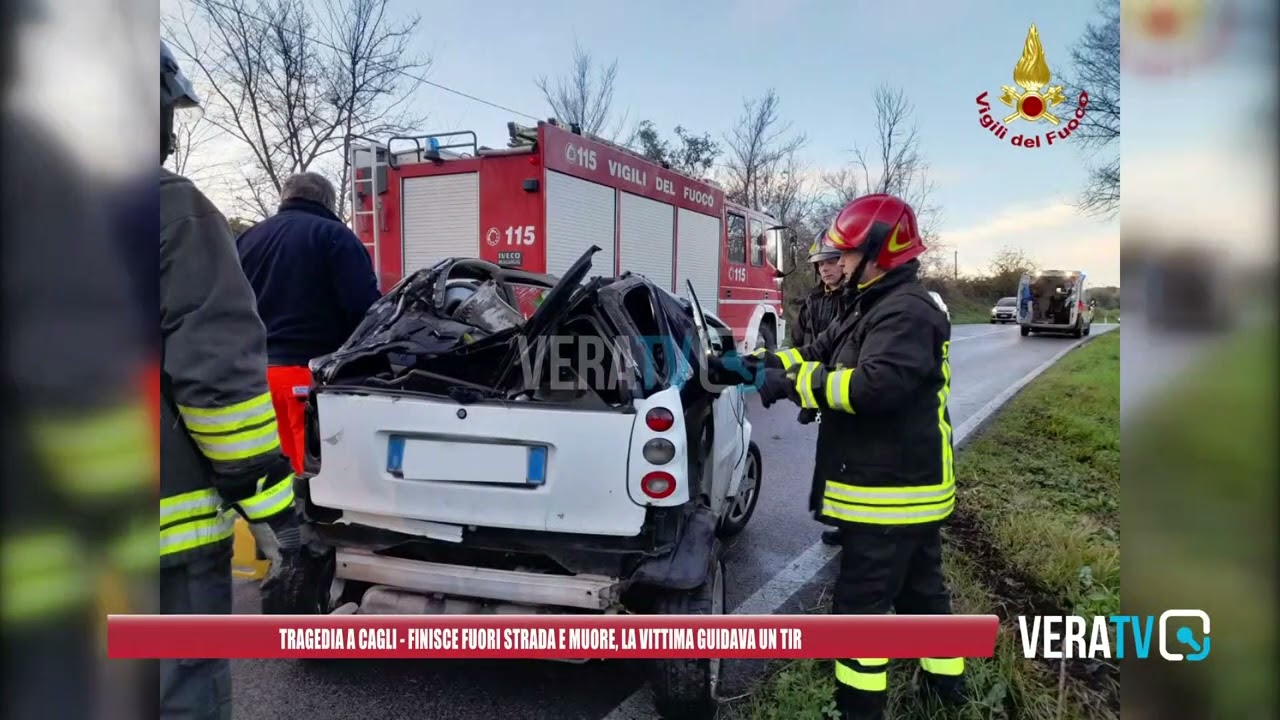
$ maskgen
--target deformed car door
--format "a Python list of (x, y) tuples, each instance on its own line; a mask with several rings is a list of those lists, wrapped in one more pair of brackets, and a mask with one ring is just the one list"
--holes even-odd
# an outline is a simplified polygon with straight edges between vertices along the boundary
[[(713, 399), (713, 420), (715, 427), (713, 438), (710, 503), (711, 509), (718, 517), (726, 511), (725, 502), (730, 495), (736, 493), (738, 480), (745, 465), (745, 459), (749, 440), (746, 419), (746, 411), (742, 387), (730, 386), (720, 391)], [(686, 281), (694, 324), (698, 329), (703, 352), (699, 362), (702, 367), (699, 376), (704, 383), (707, 376), (707, 363), (712, 354), (711, 327), (706, 315), (701, 306), (691, 282)], [(731, 344), (727, 350), (733, 349)]]

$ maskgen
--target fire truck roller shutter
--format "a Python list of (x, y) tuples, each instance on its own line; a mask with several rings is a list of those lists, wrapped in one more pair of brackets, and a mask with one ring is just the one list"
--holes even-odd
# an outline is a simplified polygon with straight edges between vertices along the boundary
[(721, 220), (716, 217), (681, 208), (678, 209), (676, 283), (676, 292), (682, 297), (687, 295), (686, 280), (691, 281), (700, 303), (707, 312), (718, 314), (717, 302), (718, 290), (721, 228)]
[(614, 268), (615, 248), (615, 190), (609, 187), (548, 170), (546, 174), (545, 202), (546, 206), (546, 273), (558, 276), (564, 274), (581, 255), (594, 244), (603, 249), (593, 257), (590, 276), (612, 276)]
[(662, 287), (674, 291), (674, 280), (675, 206), (628, 193), (621, 192), (619, 222), (620, 270), (640, 274)]
[(402, 180), (402, 212), (403, 272), (405, 276), (419, 269), (429, 267), (441, 259), (454, 256), (479, 257), (479, 196), (478, 173), (466, 173), (410, 178)]

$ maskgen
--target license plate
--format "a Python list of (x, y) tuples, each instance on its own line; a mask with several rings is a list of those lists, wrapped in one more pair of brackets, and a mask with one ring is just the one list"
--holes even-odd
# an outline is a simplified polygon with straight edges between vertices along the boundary
[(548, 453), (546, 446), (465, 442), (392, 435), (389, 439), (387, 453), (387, 473), (405, 480), (489, 484), (540, 486), (546, 482)]

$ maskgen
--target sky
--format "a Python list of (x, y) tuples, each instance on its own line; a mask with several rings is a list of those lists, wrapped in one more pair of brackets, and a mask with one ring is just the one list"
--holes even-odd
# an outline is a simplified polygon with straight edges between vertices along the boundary
[[(1067, 66), (1070, 46), (1095, 16), (1092, 0), (1043, 3), (983, 2), (748, 0), (630, 3), (593, 0), (558, 0), (544, 3), (484, 2), (484, 12), (433, 12), (424, 8), (420, 48), (434, 59), (430, 80), (535, 116), (547, 116), (548, 108), (534, 82), (541, 73), (554, 77), (568, 68), (575, 39), (598, 59), (618, 61), (615, 106), (632, 120), (649, 119), (666, 134), (678, 125), (719, 136), (729, 131), (742, 109), (743, 99), (776, 89), (784, 118), (809, 138), (801, 156), (815, 174), (849, 164), (854, 146), (873, 143), (873, 90), (882, 82), (901, 88), (915, 107), (921, 147), (932, 167), (936, 203), (942, 208), (941, 239), (962, 273), (985, 270), (993, 254), (1005, 246), (1019, 247), (1042, 266), (1087, 270), (1100, 285), (1119, 282), (1119, 223), (1084, 217), (1071, 206), (1086, 176), (1083, 154), (1069, 144), (1025, 150), (998, 140), (980, 127), (975, 97), (1009, 83), (1030, 25), (1036, 23), (1051, 67)], [(430, 115), (430, 130), (474, 129), (484, 143), (503, 145), (507, 120), (532, 122), (428, 86), (418, 91), (417, 108)]]
[[(995, 252), (1006, 246), (1019, 247), (1042, 267), (1084, 269), (1100, 286), (1119, 282), (1120, 221), (1086, 217), (1072, 207), (1085, 180), (1088, 157), (1071, 139), (1051, 147), (1020, 149), (992, 136), (979, 125), (976, 97), (1011, 82), (1029, 25), (1036, 23), (1051, 68), (1069, 65), (1069, 49), (1096, 14), (1093, 0), (1030, 3), (1009, 1), (725, 0), (627, 2), (602, 0), (555, 0), (539, 3), (480, 0), (468, 4), (395, 0), (394, 12), (423, 16), (414, 49), (434, 59), (427, 79), (524, 113), (545, 118), (550, 112), (534, 80), (567, 71), (575, 39), (602, 61), (618, 59), (615, 105), (632, 121), (650, 119), (666, 134), (677, 124), (721, 138), (741, 112), (743, 99), (776, 89), (784, 118), (810, 138), (801, 155), (815, 175), (849, 163), (853, 146), (872, 144), (873, 89), (883, 82), (901, 88), (915, 107), (921, 147), (931, 164), (942, 242), (957, 253), (961, 273), (984, 270)], [(1257, 221), (1268, 216), (1275, 188), (1260, 135), (1269, 125), (1255, 110), (1255, 99), (1270, 96), (1271, 66), (1258, 62), (1257, 43), (1239, 42), (1258, 27), (1263, 0), (1205, 0), (1241, 4), (1254, 15), (1233, 37), (1232, 53), (1192, 73), (1158, 79), (1124, 74), (1124, 225), (1153, 229), (1168, 236), (1213, 233), (1248, 239), (1260, 254), (1270, 250), (1274, 229)], [(133, 34), (104, 32), (120, 5), (108, 0), (84, 0), (83, 4), (52, 3), (53, 22), (25, 37), (27, 64), (18, 96), (70, 140), (89, 165), (108, 175), (136, 172), (141, 149), (130, 146), (133, 136), (112, 130), (138, 121), (156, 91), (120, 80), (154, 62), (133, 25)], [(414, 109), (430, 117), (422, 132), (473, 128), (483, 144), (503, 145), (508, 120), (533, 121), (424, 85), (413, 96)], [(80, 53), (47, 54), (56, 31), (73, 38)], [(66, 113), (68, 97), (95, 113)], [(161, 0), (160, 13), (171, 13), (183, 0)], [(101, 62), (104, 53), (134, 62)]]

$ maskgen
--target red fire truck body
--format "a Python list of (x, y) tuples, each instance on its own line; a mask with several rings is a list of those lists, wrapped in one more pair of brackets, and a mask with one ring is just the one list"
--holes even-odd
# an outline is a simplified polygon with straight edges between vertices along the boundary
[[(781, 288), (783, 228), (762, 213), (728, 202), (718, 186), (662, 167), (624, 148), (544, 122), (535, 129), (509, 125), (512, 147), (497, 149), (476, 147), (474, 132), (391, 139), (384, 144), (352, 139), (353, 228), (371, 253), (384, 291), (405, 276), (448, 256), (478, 257), (505, 266), (559, 276), (591, 245), (600, 246), (591, 270), (595, 275), (639, 274), (683, 297), (690, 281), (702, 306), (732, 328), (741, 350), (774, 345), (785, 335)], [(470, 144), (441, 145), (439, 140), (458, 135), (470, 136)], [(470, 148), (469, 154), (451, 152), (458, 147)]]

